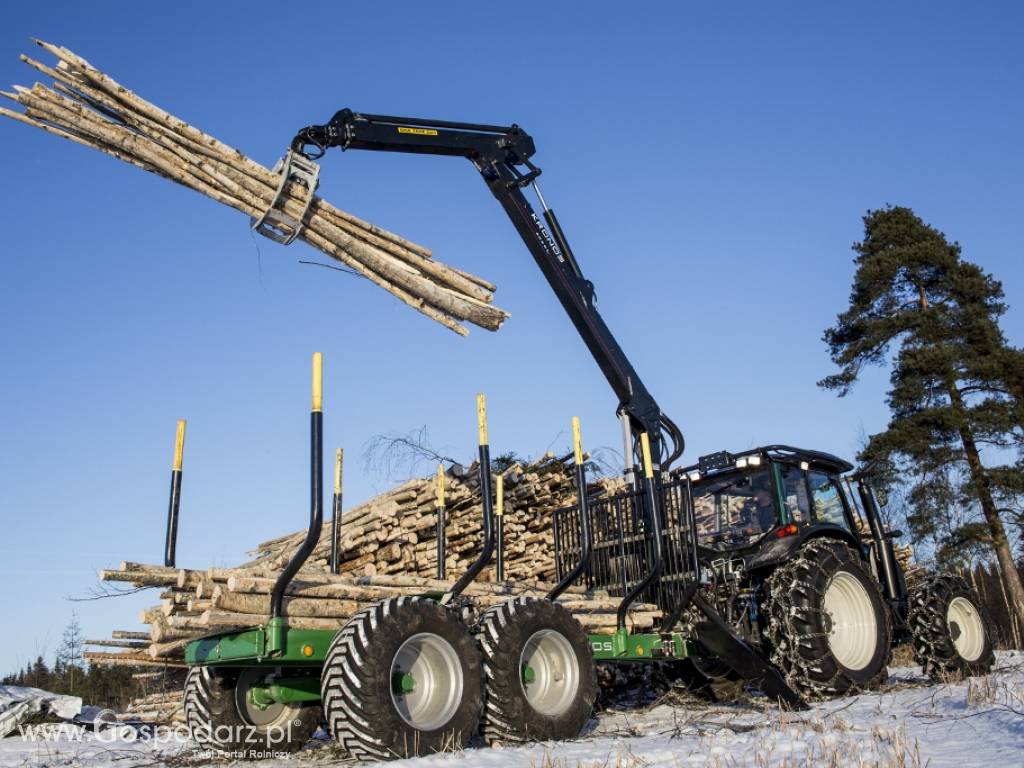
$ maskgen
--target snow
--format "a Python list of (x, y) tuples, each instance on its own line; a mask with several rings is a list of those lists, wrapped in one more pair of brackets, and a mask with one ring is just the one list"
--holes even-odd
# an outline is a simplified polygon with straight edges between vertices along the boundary
[(82, 700), (78, 697), (56, 694), (33, 687), (9, 686), (0, 686), (0, 737), (5, 736), (16, 729), (17, 725), (33, 714), (42, 712), (49, 713), (61, 718), (70, 719), (80, 714), (82, 707)]
[[(950, 685), (929, 684), (916, 667), (895, 668), (882, 691), (816, 704), (806, 712), (781, 712), (753, 699), (742, 705), (714, 705), (686, 696), (671, 703), (656, 703), (642, 709), (600, 712), (585, 735), (571, 742), (534, 744), (520, 747), (470, 748), (458, 753), (391, 762), (392, 768), (639, 768), (646, 766), (749, 768), (859, 767), (928, 768), (1024, 767), (1024, 652), (1000, 652), (994, 674)], [(142, 741), (113, 740), (61, 724), (64, 731), (35, 742), (18, 733), (0, 742), (0, 768), (71, 765), (87, 768), (139, 768), (171, 763), (182, 766), (234, 764), (197, 756), (194, 745), (178, 738), (159, 744)], [(258, 762), (259, 768), (313, 768), (350, 762), (328, 742), (322, 742), (289, 759)]]

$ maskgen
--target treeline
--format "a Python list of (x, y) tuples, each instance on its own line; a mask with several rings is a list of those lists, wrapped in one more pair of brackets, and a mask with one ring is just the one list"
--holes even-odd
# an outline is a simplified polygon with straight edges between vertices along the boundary
[[(1024, 626), (1011, 608), (1011, 604), (997, 567), (993, 565), (977, 564), (966, 576), (977, 592), (990, 622), (995, 647), (1001, 649), (1017, 649), (1024, 648)], [(1024, 578), (1024, 567), (1018, 566), (1018, 574)]]
[(100, 665), (84, 667), (63, 662), (60, 658), (51, 668), (40, 655), (36, 660), (17, 672), (0, 679), (0, 684), (38, 688), (54, 693), (71, 695), (81, 697), (84, 703), (120, 711), (129, 701), (140, 694), (140, 684), (132, 677), (133, 669), (124, 667), (108, 667)]

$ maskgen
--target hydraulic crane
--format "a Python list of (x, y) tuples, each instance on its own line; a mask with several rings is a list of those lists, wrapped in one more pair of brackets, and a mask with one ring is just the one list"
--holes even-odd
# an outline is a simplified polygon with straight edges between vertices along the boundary
[[(346, 108), (337, 112), (327, 124), (304, 127), (293, 139), (283, 177), (289, 178), (291, 164), (321, 158), (329, 147), (465, 157), (470, 160), (511, 220), (619, 400), (618, 415), (622, 423), (627, 474), (635, 475), (640, 462), (639, 434), (648, 433), (658, 472), (666, 471), (684, 450), (684, 439), (678, 426), (661, 410), (597, 310), (594, 285), (585, 278), (553, 210), (547, 205), (537, 182), (542, 170), (530, 161), (536, 150), (532, 137), (517, 125), (501, 126), (358, 113)], [(541, 206), (543, 221), (538, 215), (523, 191), (531, 186)]]

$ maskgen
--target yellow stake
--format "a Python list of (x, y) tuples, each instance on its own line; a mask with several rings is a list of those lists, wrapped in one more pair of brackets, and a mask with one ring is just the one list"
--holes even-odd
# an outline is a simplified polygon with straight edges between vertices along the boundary
[(504, 490), (503, 475), (499, 474), (496, 479), (496, 504), (495, 515), (500, 518), (503, 514), (504, 496)]
[(488, 444), (487, 422), (486, 411), (486, 401), (483, 393), (478, 393), (477, 398), (477, 410), (479, 437), (479, 445), (483, 446)]
[(445, 500), (445, 473), (443, 465), (439, 464), (437, 468), (436, 477), (436, 493), (435, 506), (439, 508), (444, 506)]
[(313, 354), (312, 363), (312, 412), (322, 412), (322, 354), (318, 352)]
[(343, 448), (338, 448), (336, 452), (336, 457), (334, 477), (334, 494), (337, 495), (341, 494), (342, 490), (342, 478), (343, 456)]
[(654, 479), (652, 459), (648, 434), (645, 432), (640, 434), (642, 452), (644, 465), (644, 471), (646, 479)]
[(183, 454), (185, 438), (186, 424), (186, 420), (179, 419), (177, 425), (173, 462), (172, 465), (172, 471), (181, 471), (183, 464)]
[(574, 446), (575, 462), (577, 466), (581, 466), (583, 463), (583, 455), (580, 422), (579, 418), (574, 416), (572, 419), (573, 441)]

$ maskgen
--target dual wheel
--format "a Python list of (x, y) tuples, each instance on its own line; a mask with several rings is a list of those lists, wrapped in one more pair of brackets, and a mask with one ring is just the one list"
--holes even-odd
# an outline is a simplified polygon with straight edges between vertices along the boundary
[[(772, 660), (793, 687), (809, 698), (823, 698), (876, 687), (886, 680), (892, 640), (889, 611), (876, 580), (865, 569), (862, 559), (842, 542), (822, 539), (809, 541), (793, 559), (777, 570), (769, 580), (766, 634), (772, 649)], [(990, 635), (978, 598), (962, 578), (941, 575), (924, 577), (911, 592), (908, 599), (907, 620), (916, 656), (925, 673), (939, 682), (989, 672), (994, 660)]]
[(473, 633), (446, 608), (430, 600), (402, 597), (379, 602), (355, 614), (335, 638), (327, 653), (321, 679), (322, 701), (330, 733), (350, 754), (360, 759), (382, 759), (420, 755), (459, 749), (482, 727), (488, 742), (574, 738), (589, 719), (598, 688), (585, 632), (565, 609), (548, 601), (522, 598), (497, 605), (484, 612)]

